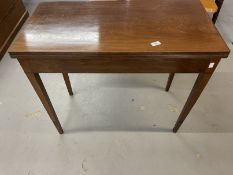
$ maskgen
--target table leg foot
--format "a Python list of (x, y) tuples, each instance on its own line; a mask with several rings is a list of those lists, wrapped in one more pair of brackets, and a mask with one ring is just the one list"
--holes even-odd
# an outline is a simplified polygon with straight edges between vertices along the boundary
[(73, 96), (73, 93), (70, 81), (68, 73), (63, 73), (63, 77), (68, 91), (70, 96)]
[(26, 73), (27, 76), (32, 85), (41, 101), (43, 105), (48, 113), (49, 116), (57, 129), (60, 134), (63, 134), (64, 132), (59, 121), (54, 109), (48, 95), (41, 79), (38, 73)]
[(176, 133), (182, 124), (183, 122), (186, 118), (192, 108), (198, 99), (204, 89), (210, 78), (213, 73), (214, 72), (208, 72), (204, 73), (199, 73), (199, 74), (193, 88), (192, 89), (190, 94), (185, 104), (175, 125), (173, 129), (173, 132)]
[(165, 90), (168, 92), (169, 90), (174, 77), (175, 73), (170, 73), (168, 78), (167, 83)]

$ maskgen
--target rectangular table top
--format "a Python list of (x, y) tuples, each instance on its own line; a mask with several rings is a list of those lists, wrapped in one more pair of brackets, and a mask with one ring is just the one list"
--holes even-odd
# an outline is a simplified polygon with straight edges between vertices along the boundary
[[(129, 0), (127, 1), (97, 1), (75, 2), (44, 2), (39, 5), (19, 35), (10, 48), (10, 54), (14, 57), (33, 56), (37, 55), (44, 56), (59, 56), (64, 55), (81, 56), (122, 55), (133, 56), (149, 56), (171, 58), (175, 57), (179, 58), (219, 58), (228, 56), (229, 50), (225, 43), (206, 13), (199, 0)], [(152, 47), (151, 43), (158, 41), (162, 44)]]

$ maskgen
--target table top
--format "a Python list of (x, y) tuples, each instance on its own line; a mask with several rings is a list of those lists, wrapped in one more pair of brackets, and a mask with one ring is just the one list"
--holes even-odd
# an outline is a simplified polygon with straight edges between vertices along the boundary
[[(12, 45), (10, 49), (10, 53), (12, 57), (34, 56), (66, 56), (70, 55), (75, 56), (97, 56), (106, 55), (149, 56), (170, 58), (219, 58), (228, 56), (229, 50), (225, 43), (206, 13), (199, 0), (129, 0), (121, 1), (102, 1), (66, 2), (44, 2), (39, 4), (37, 8)], [(155, 42), (154, 47), (150, 44)]]

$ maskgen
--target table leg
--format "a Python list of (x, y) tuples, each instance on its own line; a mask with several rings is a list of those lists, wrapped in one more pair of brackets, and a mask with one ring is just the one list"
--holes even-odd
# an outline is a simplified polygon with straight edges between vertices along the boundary
[(70, 80), (68, 74), (69, 73), (63, 73), (63, 77), (68, 91), (70, 96), (74, 95), (73, 94), (71, 85)]
[(55, 111), (52, 105), (48, 95), (42, 81), (38, 73), (26, 73), (27, 76), (36, 92), (45, 108), (54, 124), (60, 134), (63, 134), (63, 130), (55, 112)]
[(170, 87), (174, 77), (175, 73), (170, 73), (167, 81), (166, 89), (164, 90), (169, 91)]
[(214, 68), (210, 69), (203, 73), (199, 73), (199, 74), (188, 98), (183, 108), (177, 121), (176, 122), (175, 127), (174, 125), (173, 132), (175, 132), (176, 133), (189, 113), (196, 102), (201, 94), (203, 90), (207, 84), (215, 69), (218, 63), (215, 63), (215, 64)]

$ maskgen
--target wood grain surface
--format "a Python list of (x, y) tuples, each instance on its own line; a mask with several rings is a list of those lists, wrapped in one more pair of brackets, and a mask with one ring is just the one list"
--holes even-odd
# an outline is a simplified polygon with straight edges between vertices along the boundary
[[(119, 55), (138, 56), (168, 57), (193, 58), (219, 58), (228, 56), (230, 51), (207, 15), (199, 0), (146, 0), (142, 2), (141, 0), (134, 0), (132, 1), (106, 1), (72, 2), (48, 2), (40, 4), (23, 30), (10, 49), (11, 56), (15, 57), (35, 55), (52, 55), (59, 56), (68, 54), (75, 56), (97, 56), (117, 54)], [(150, 43), (156, 41), (160, 41), (161, 45), (153, 47)]]

